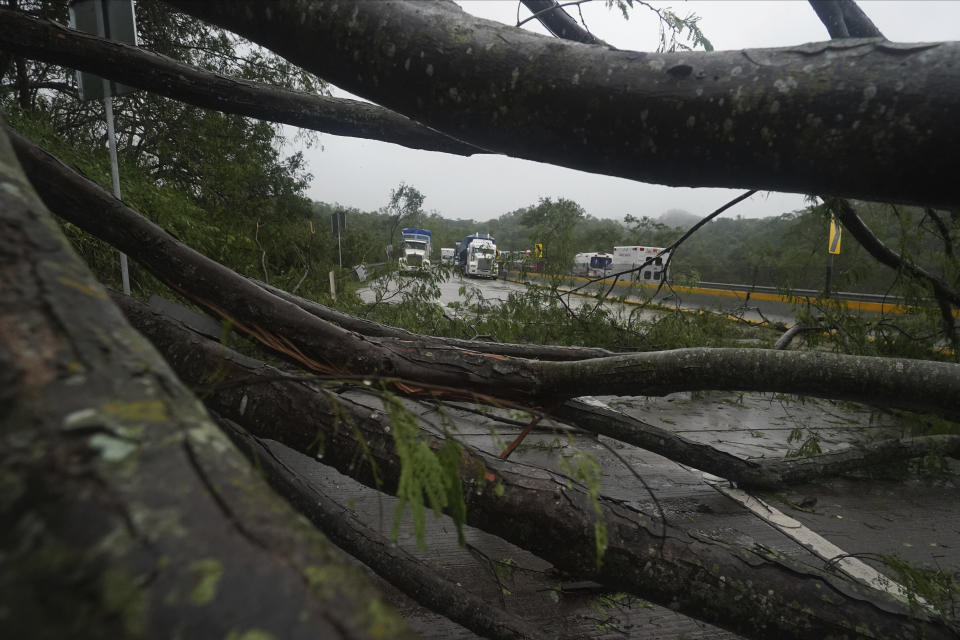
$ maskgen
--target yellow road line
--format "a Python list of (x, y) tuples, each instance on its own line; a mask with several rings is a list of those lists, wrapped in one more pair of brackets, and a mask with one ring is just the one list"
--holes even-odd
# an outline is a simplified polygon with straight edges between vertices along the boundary
[[(823, 306), (834, 306), (838, 305), (857, 311), (905, 315), (915, 311), (917, 307), (909, 307), (892, 303), (882, 303), (853, 300), (845, 300), (810, 298), (801, 296), (787, 296), (780, 294), (761, 292), (749, 292), (749, 298), (753, 299), (791, 304), (800, 301), (808, 301), (813, 304)], [(730, 290), (672, 285), (672, 290), (679, 292), (717, 297), (727, 297), (747, 301), (747, 292)], [(658, 285), (645, 283), (618, 282), (616, 286), (621, 287), (642, 287), (648, 289), (655, 290)], [(589, 278), (578, 276), (564, 276), (565, 281), (573, 280), (584, 282), (591, 282)], [(612, 279), (594, 281), (599, 284), (609, 285), (614, 283)], [(526, 277), (546, 277), (540, 273), (526, 273)], [(954, 316), (960, 318), (960, 310), (953, 310)]]

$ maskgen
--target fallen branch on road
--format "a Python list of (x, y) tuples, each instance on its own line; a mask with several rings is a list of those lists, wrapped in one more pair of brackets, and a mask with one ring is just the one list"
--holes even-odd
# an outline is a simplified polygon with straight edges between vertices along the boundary
[[(919, 633), (930, 639), (954, 637), (946, 623), (914, 611), (894, 597), (788, 559), (763, 547), (739, 545), (695, 536), (618, 501), (599, 496), (592, 501), (586, 489), (566, 476), (534, 467), (500, 460), (463, 446), (459, 477), (467, 502), (466, 523), (500, 536), (554, 563), (558, 568), (585, 579), (593, 579), (756, 638), (767, 638), (773, 633), (787, 637), (910, 637)], [(259, 437), (272, 438), (313, 457), (322, 445), (323, 462), (368, 485), (390, 492), (396, 489), (401, 469), (384, 409), (371, 399), (372, 407), (343, 395), (319, 390), (310, 381), (279, 381), (277, 372), (152, 313), (134, 301), (125, 298), (122, 306), (130, 319), (156, 345), (188, 384), (204, 389), (204, 403)], [(596, 522), (602, 522), (609, 540), (601, 563), (597, 560)], [(436, 449), (443, 439), (425, 434), (423, 439)], [(242, 385), (228, 384), (237, 377), (248, 381)]]

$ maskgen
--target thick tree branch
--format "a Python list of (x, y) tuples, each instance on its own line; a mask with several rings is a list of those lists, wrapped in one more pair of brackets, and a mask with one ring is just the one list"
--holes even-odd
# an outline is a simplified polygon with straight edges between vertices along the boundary
[(567, 402), (554, 410), (553, 415), (580, 428), (625, 442), (658, 454), (677, 462), (726, 479), (744, 487), (774, 488), (876, 467), (898, 460), (904, 460), (933, 454), (957, 457), (960, 453), (960, 436), (952, 435), (880, 440), (852, 446), (847, 449), (813, 456), (797, 458), (769, 458), (748, 460), (726, 453), (708, 445), (691, 441), (671, 432), (615, 410), (591, 398), (578, 398)]
[(871, 403), (956, 416), (960, 394), (960, 364), (889, 358), (863, 357), (821, 352), (797, 352), (756, 349), (693, 349), (620, 355), (574, 362), (535, 361), (464, 349), (422, 349), (416, 342), (387, 338), (368, 338), (329, 323), (274, 295), (188, 247), (117, 200), (92, 181), (76, 173), (16, 133), (9, 134), (25, 171), (51, 210), (130, 255), (173, 288), (221, 318), (228, 319), (266, 345), (318, 372), (396, 378), (425, 386), (404, 384), (405, 391), (430, 395), (429, 387), (443, 387), (448, 398), (456, 389), (462, 400), (478, 394), (509, 400), (551, 404), (561, 399), (591, 394), (662, 395), (678, 391), (720, 389), (782, 392)]
[(35, 59), (89, 72), (197, 106), (296, 126), (332, 134), (379, 140), (413, 148), (463, 155), (469, 155), (483, 151), (438, 133), (405, 117), (378, 106), (360, 101), (313, 95), (204, 71), (142, 49), (66, 28), (54, 22), (33, 18), (21, 12), (0, 8), (0, 47)]
[(960, 43), (906, 45), (864, 40), (802, 45), (790, 48), (726, 52), (636, 53), (560, 41), (469, 16), (446, 3), (394, 2), (274, 2), (267, 6), (255, 0), (169, 0), (172, 5), (239, 33), (344, 88), (471, 144), (515, 156), (609, 175), (678, 186), (716, 186), (844, 195), (866, 199), (950, 206), (959, 200), (951, 186), (954, 166), (942, 149), (942, 140), (960, 138), (954, 113), (960, 110)]
[(884, 37), (879, 30), (854, 0), (809, 0), (810, 4), (828, 31), (832, 39)]
[[(958, 343), (953, 313), (960, 300), (960, 295), (945, 282), (887, 248), (857, 215), (851, 204), (842, 198), (836, 200), (836, 209), (841, 212), (838, 216), (848, 229), (876, 260), (898, 271), (904, 270), (911, 278), (927, 282), (933, 290), (941, 315), (943, 330), (955, 350)], [(823, 1), (809, 0), (812, 6), (828, 29), (832, 38), (857, 37), (882, 37), (881, 33), (853, 0), (833, 0)], [(939, 221), (934, 212), (933, 219)], [(948, 255), (952, 255), (952, 251), (948, 249)]]
[[(596, 403), (587, 398), (578, 398), (554, 407), (551, 414), (582, 429), (607, 436), (665, 456), (676, 462), (725, 478), (743, 486), (775, 487), (877, 466), (893, 459), (903, 459), (935, 453), (956, 456), (960, 448), (960, 436), (886, 440), (860, 445), (852, 450), (799, 459), (770, 459), (751, 461), (727, 454), (714, 448), (687, 440), (677, 435)], [(467, 349), (478, 346), (470, 341), (437, 339), (358, 319), (316, 303), (302, 299), (261, 283), (269, 291), (292, 302), (318, 316), (364, 334), (374, 336), (387, 335), (415, 341), (427, 348), (439, 348), (432, 341)], [(595, 355), (595, 350), (551, 346), (484, 343), (483, 347), (493, 353), (546, 360), (578, 360), (615, 355), (609, 352)], [(777, 349), (785, 349), (790, 339), (801, 331), (808, 330), (796, 325), (779, 340)]]
[(300, 474), (283, 463), (260, 438), (254, 437), (233, 421), (220, 417), (217, 422), (238, 448), (248, 456), (257, 469), (263, 472), (272, 487), (338, 546), (419, 603), (485, 637), (497, 640), (537, 640), (545, 637), (520, 618), (495, 607), (438, 574), (436, 570), (396, 545), (393, 541), (364, 523), (349, 509)]
[(0, 455), (4, 489), (0, 505), (0, 601), (6, 609), (1, 624), (5, 638), (227, 637), (238, 629), (258, 629), (275, 637), (379, 638), (386, 634), (409, 637), (401, 622), (366, 579), (342, 554), (270, 491), (145, 339), (132, 329), (69, 245), (18, 167), (4, 132), (0, 130)]
[(804, 331), (819, 330), (821, 329), (818, 327), (811, 328), (806, 327), (797, 322), (781, 335), (775, 342), (774, 349), (781, 350), (787, 349), (795, 337)]
[[(593, 579), (753, 637), (822, 638), (826, 637), (907, 638), (919, 633), (931, 639), (953, 637), (943, 622), (926, 618), (925, 612), (912, 612), (889, 594), (869, 589), (761, 547), (707, 539), (661, 523), (657, 517), (601, 495), (594, 505), (581, 485), (563, 476), (525, 465), (503, 461), (464, 447), (460, 476), (467, 503), (467, 523), (526, 548), (576, 576)], [(158, 346), (188, 384), (201, 388), (206, 404), (259, 437), (274, 439), (313, 457), (323, 441), (323, 461), (362, 482), (388, 492), (394, 491), (400, 470), (384, 411), (368, 407), (344, 396), (320, 392), (308, 383), (291, 378), (280, 382), (280, 373), (176, 325), (129, 299), (121, 302), (131, 321)], [(609, 543), (601, 566), (596, 563), (595, 516), (606, 522)], [(431, 446), (439, 446), (440, 439), (426, 436)]]
[(522, 0), (524, 5), (548, 31), (559, 38), (586, 44), (609, 45), (595, 36), (576, 22), (556, 0)]

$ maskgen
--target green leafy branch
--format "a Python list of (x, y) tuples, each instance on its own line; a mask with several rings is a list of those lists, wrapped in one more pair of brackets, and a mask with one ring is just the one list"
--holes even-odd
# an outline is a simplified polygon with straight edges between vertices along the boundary
[(397, 454), (401, 462), (401, 471), (396, 494), (399, 501), (396, 509), (392, 533), (396, 538), (404, 509), (409, 505), (418, 547), (425, 550), (425, 524), (426, 506), (430, 505), (435, 517), (439, 517), (445, 508), (454, 521), (460, 544), (466, 544), (462, 528), (466, 518), (466, 507), (460, 478), (461, 446), (452, 438), (447, 438), (435, 451), (422, 439), (416, 417), (405, 407), (397, 396), (384, 391), (382, 397), (387, 409)]
[(608, 8), (615, 6), (619, 9), (625, 19), (629, 19), (629, 11), (636, 5), (643, 6), (656, 14), (659, 20), (660, 32), (660, 42), (657, 52), (691, 51), (699, 47), (706, 51), (713, 51), (714, 47), (699, 27), (700, 17), (693, 13), (681, 18), (669, 7), (661, 9), (641, 0), (605, 0)]

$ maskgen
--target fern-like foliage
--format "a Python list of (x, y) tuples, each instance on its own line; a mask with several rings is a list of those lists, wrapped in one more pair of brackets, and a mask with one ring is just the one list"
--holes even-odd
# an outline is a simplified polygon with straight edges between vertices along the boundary
[(396, 494), (399, 500), (395, 513), (392, 533), (396, 538), (404, 509), (409, 505), (418, 547), (425, 550), (425, 517), (427, 504), (438, 518), (444, 509), (453, 518), (461, 545), (466, 544), (462, 528), (466, 515), (466, 506), (463, 494), (459, 470), (462, 457), (461, 446), (451, 437), (447, 437), (435, 452), (421, 437), (416, 418), (395, 395), (384, 392), (383, 398), (387, 408), (396, 450), (401, 462), (401, 471)]

